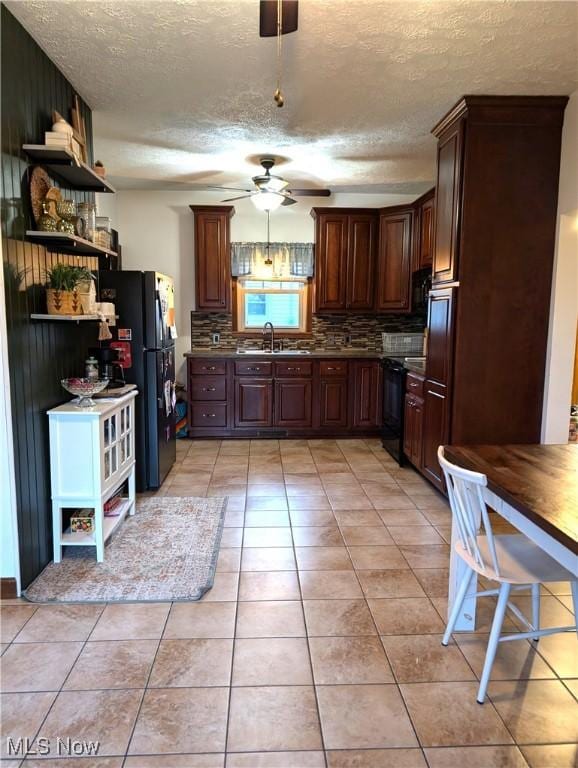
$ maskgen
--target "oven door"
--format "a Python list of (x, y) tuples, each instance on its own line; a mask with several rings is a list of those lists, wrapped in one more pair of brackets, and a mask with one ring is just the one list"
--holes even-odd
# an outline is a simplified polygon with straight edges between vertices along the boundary
[(404, 462), (403, 447), (403, 424), (405, 383), (406, 371), (401, 364), (386, 360), (383, 366), (383, 419), (382, 442), (384, 447), (397, 462), (402, 466)]

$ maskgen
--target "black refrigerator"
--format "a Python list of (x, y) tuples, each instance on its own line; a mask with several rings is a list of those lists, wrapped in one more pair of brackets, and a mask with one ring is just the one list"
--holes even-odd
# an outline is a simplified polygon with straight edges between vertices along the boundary
[(113, 338), (110, 342), (122, 342), (124, 358), (128, 356), (130, 364), (123, 369), (126, 382), (137, 384), (135, 448), (137, 490), (143, 491), (160, 487), (175, 461), (176, 455), (175, 422), (175, 327), (174, 286), (173, 279), (156, 271), (99, 271), (100, 300), (114, 303), (117, 316), (116, 325), (110, 328)]

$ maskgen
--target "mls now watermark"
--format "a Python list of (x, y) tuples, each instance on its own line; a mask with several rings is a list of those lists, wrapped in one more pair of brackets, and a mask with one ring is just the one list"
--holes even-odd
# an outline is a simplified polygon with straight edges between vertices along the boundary
[(99, 755), (100, 741), (77, 740), (70, 738), (57, 737), (53, 739), (42, 737), (36, 739), (7, 737), (6, 742), (7, 757), (21, 757), (34, 755), (39, 756), (62, 757), (84, 757)]

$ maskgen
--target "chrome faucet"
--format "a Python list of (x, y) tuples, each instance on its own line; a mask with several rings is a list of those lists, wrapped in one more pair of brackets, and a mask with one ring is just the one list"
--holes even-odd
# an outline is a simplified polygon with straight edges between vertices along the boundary
[(263, 349), (266, 350), (266, 339), (267, 329), (271, 330), (270, 331), (270, 352), (273, 353), (275, 349), (275, 335), (274, 328), (273, 324), (269, 321), (264, 324), (262, 332), (263, 336)]

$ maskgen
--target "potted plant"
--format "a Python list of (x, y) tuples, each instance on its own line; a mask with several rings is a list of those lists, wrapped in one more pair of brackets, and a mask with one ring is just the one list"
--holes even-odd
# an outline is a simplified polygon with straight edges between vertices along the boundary
[(92, 277), (86, 268), (58, 263), (48, 270), (47, 303), (48, 313), (60, 315), (79, 315), (83, 312), (77, 287), (80, 279), (86, 279), (86, 272)]
[(96, 314), (96, 294), (95, 277), (86, 267), (79, 267), (78, 272), (76, 288), (82, 308), (83, 314)]

